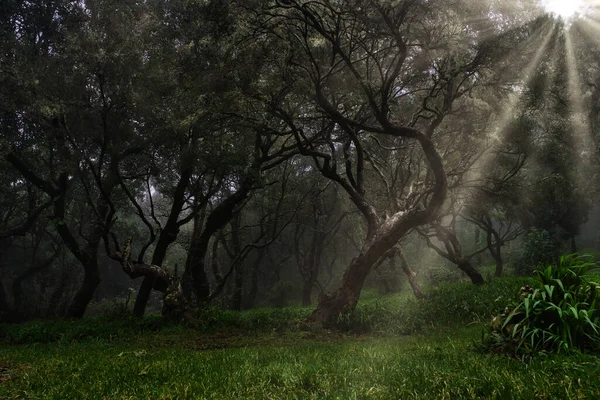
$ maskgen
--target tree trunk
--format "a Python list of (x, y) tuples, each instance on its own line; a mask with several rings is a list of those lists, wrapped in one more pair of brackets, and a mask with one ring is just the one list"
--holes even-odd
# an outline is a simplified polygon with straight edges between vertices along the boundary
[(188, 281), (183, 281), (184, 293), (189, 300), (191, 293), (186, 288), (192, 288), (196, 296), (196, 300), (200, 303), (206, 302), (210, 296), (210, 289), (207, 275), (205, 269), (205, 257), (208, 250), (208, 246), (211, 238), (217, 231), (221, 229), (232, 219), (235, 208), (246, 199), (254, 183), (254, 178), (247, 178), (238, 190), (229, 196), (218, 205), (207, 217), (206, 224), (203, 231), (198, 235), (194, 245), (192, 245), (188, 254), (188, 258), (192, 257), (186, 264), (186, 270), (184, 274)]
[[(353, 310), (357, 304), (364, 281), (377, 261), (411, 230), (421, 225), (431, 222), (436, 216), (446, 197), (447, 189), (447, 181), (442, 159), (431, 140), (423, 134), (410, 130), (410, 136), (418, 140), (430, 167), (434, 180), (429, 201), (425, 208), (415, 208), (405, 212), (397, 212), (383, 222), (372, 220), (370, 210), (363, 212), (369, 228), (366, 241), (360, 254), (351, 261), (344, 274), (341, 287), (333, 293), (324, 295), (308, 320), (324, 325), (328, 325), (335, 322), (339, 316)], [(392, 134), (403, 129), (392, 126), (388, 126)], [(361, 203), (359, 199), (354, 201), (357, 208), (361, 209)]]
[(95, 291), (101, 280), (97, 261), (97, 257), (93, 257), (88, 264), (84, 266), (84, 277), (83, 282), (73, 299), (70, 305), (66, 316), (70, 318), (74, 318), (78, 319), (82, 318), (89, 303), (92, 299)]
[(151, 276), (145, 276), (139, 289), (136, 298), (134, 305), (133, 312), (135, 316), (140, 318), (144, 316), (146, 307), (150, 297), (154, 284), (155, 277)]
[(253, 264), (252, 268), (251, 287), (248, 295), (246, 309), (253, 309), (254, 305), (258, 291), (258, 278), (260, 266), (266, 252), (266, 247), (264, 247), (259, 250), (259, 252)]
[(10, 309), (7, 302), (6, 297), (5, 289), (1, 278), (0, 280), (0, 321), (2, 321), (4, 316), (9, 314), (10, 310)]
[[(201, 303), (207, 300), (210, 294), (210, 287), (208, 277), (203, 265), (208, 247), (208, 242), (204, 243), (202, 241), (207, 239), (202, 237), (203, 229), (203, 219), (199, 218), (195, 218), (193, 231), (189, 249), (186, 260), (185, 271), (182, 277), (182, 281), (183, 293), (189, 300), (195, 295), (198, 302)], [(218, 242), (216, 239), (213, 245), (213, 256), (216, 257)], [(197, 290), (194, 291), (193, 281), (198, 283)], [(197, 264), (202, 264), (201, 268), (193, 268)], [(196, 276), (192, 276), (195, 270)]]
[(397, 252), (400, 259), (401, 268), (406, 275), (408, 279), (410, 285), (413, 291), (413, 293), (417, 299), (421, 299), (425, 297), (425, 296), (421, 290), (417, 280), (417, 273), (412, 270), (409, 265), (404, 254), (403, 249), (398, 246)]
[(503, 273), (503, 265), (504, 267), (502, 256), (500, 255), (497, 256), (499, 257), (495, 259), (496, 266), (495, 268), (495, 272), (494, 276), (497, 277), (502, 277)]
[(573, 254), (577, 253), (577, 246), (575, 236), (572, 236), (570, 239), (570, 245), (571, 253)]
[[(502, 244), (501, 240), (499, 236), (493, 229), (490, 220), (488, 224), (487, 239), (487, 247), (490, 254), (494, 260), (496, 265), (495, 268), (495, 277), (501, 277), (503, 272), (503, 261), (501, 251)], [(494, 244), (494, 238), (496, 242)]]
[(306, 307), (306, 306), (310, 306), (312, 304), (311, 297), (313, 285), (313, 282), (310, 280), (304, 280), (303, 282), (302, 297), (302, 305)]
[(254, 306), (258, 292), (258, 281), (259, 263), (255, 263), (252, 271), (251, 282), (251, 286), (248, 294), (247, 301), (247, 309), (251, 309), (255, 307)]
[(485, 281), (483, 277), (473, 266), (469, 260), (462, 259), (464, 260), (459, 260), (457, 264), (459, 269), (464, 272), (470, 279), (473, 284), (480, 285), (485, 284)]
[(373, 263), (369, 265), (369, 261), (364, 253), (352, 260), (346, 271), (340, 288), (333, 292), (323, 295), (317, 307), (308, 320), (320, 323), (326, 327), (336, 323), (340, 316), (347, 313), (355, 308), (358, 301), (363, 284)]
[[(193, 171), (191, 167), (182, 171), (181, 175), (173, 194), (173, 200), (167, 221), (164, 227), (161, 231), (155, 248), (152, 256), (151, 265), (161, 267), (166, 256), (168, 248), (177, 238), (179, 231), (179, 216), (185, 204), (185, 195), (188, 184)], [(141, 317), (143, 316), (153, 288), (155, 285), (155, 276), (145, 276), (139, 291), (137, 295), (134, 307), (134, 315)]]
[(243, 292), (244, 276), (242, 266), (238, 264), (235, 268), (234, 285), (234, 289), (233, 291), (231, 307), (233, 310), (240, 311), (242, 310), (242, 298)]
[(81, 319), (88, 305), (101, 281), (98, 262), (98, 249), (105, 230), (110, 208), (107, 202), (118, 183), (118, 158), (112, 158), (109, 170), (100, 188), (102, 193), (97, 200), (98, 208), (98, 216), (87, 244), (82, 250), (64, 220), (65, 212), (65, 196), (67, 181), (67, 176), (63, 174), (60, 179), (65, 181), (61, 185), (61, 197), (55, 201), (55, 214), (57, 218), (56, 229), (68, 248), (84, 267), (84, 279), (82, 284), (72, 301), (67, 312), (67, 317)]

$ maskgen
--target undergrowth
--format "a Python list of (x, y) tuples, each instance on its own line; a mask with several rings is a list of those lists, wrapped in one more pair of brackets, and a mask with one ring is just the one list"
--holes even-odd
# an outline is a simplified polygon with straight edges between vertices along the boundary
[[(520, 286), (536, 283), (530, 278), (510, 278), (495, 279), (487, 285), (477, 286), (467, 283), (443, 284), (431, 292), (426, 299), (417, 300), (411, 293), (407, 292), (361, 301), (355, 311), (339, 320), (339, 327), (345, 332), (384, 335), (410, 334), (439, 327), (467, 325), (487, 321), (502, 311), (506, 304), (516, 300)], [(92, 317), (79, 321), (33, 321), (21, 324), (0, 324), (0, 341), (13, 344), (88, 341), (92, 340), (109, 341), (129, 338), (155, 332), (177, 333), (186, 331), (203, 333), (236, 331), (253, 333), (312, 329), (304, 323), (313, 309), (309, 307), (267, 308), (240, 312), (211, 307), (198, 314), (194, 324), (179, 324), (163, 320), (157, 316), (148, 316), (143, 319), (128, 317), (118, 319), (102, 317)]]
[(342, 317), (339, 322), (344, 329), (352, 332), (383, 334), (410, 334), (437, 327), (458, 326), (489, 321), (495, 315), (502, 311), (507, 303), (518, 299), (518, 289), (524, 285), (535, 285), (535, 280), (531, 278), (513, 277), (496, 279), (485, 285), (476, 286), (470, 283), (455, 283), (441, 284), (431, 292), (427, 298), (418, 300), (409, 293), (398, 294), (364, 302), (360, 302), (354, 312)]
[(490, 326), (490, 331), (483, 341), (483, 348), (496, 353), (506, 353), (518, 356), (525, 356), (543, 351), (556, 352), (571, 352), (575, 350), (600, 352), (600, 283), (587, 273), (597, 265), (589, 257), (573, 255), (561, 256), (559, 263), (540, 268), (537, 272), (538, 287), (524, 286), (521, 290), (521, 300), (511, 310), (507, 308), (504, 313), (494, 318)]

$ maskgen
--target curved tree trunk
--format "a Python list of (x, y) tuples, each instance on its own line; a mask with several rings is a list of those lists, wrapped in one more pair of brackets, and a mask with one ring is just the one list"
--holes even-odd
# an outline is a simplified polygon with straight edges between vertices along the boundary
[(101, 281), (98, 265), (96, 256), (90, 260), (88, 264), (84, 266), (84, 278), (82, 284), (72, 300), (67, 312), (67, 317), (79, 319), (82, 318), (88, 305), (92, 299), (95, 291)]
[(501, 255), (499, 255), (499, 257), (495, 259), (495, 262), (496, 264), (494, 276), (497, 277), (502, 277), (503, 273), (503, 269), (504, 265), (503, 260)]
[(419, 226), (432, 221), (436, 216), (446, 197), (447, 187), (447, 179), (442, 160), (430, 138), (420, 132), (409, 129), (387, 125), (387, 130), (394, 135), (411, 137), (417, 139), (429, 164), (434, 181), (428, 203), (425, 208), (417, 207), (405, 212), (397, 212), (383, 222), (379, 221), (374, 211), (363, 198), (356, 194), (353, 200), (358, 209), (366, 208), (363, 214), (367, 220), (368, 230), (366, 242), (358, 256), (353, 259), (344, 274), (341, 287), (333, 293), (324, 295), (308, 320), (327, 325), (335, 322), (340, 316), (354, 309), (358, 301), (363, 284), (375, 263), (389, 250), (395, 245), (411, 230)]
[[(167, 221), (160, 232), (158, 240), (152, 256), (151, 265), (158, 266), (162, 266), (169, 247), (177, 238), (179, 231), (179, 217), (185, 204), (185, 196), (188, 184), (193, 172), (192, 168), (190, 167), (183, 170), (175, 188), (173, 195), (173, 200)], [(143, 316), (153, 288), (156, 282), (154, 276), (145, 276), (137, 295), (134, 307), (134, 315), (138, 317)]]
[[(246, 308), (251, 310), (254, 306), (258, 292), (258, 276), (260, 264), (260, 261), (254, 263), (252, 270), (251, 281), (251, 286), (247, 297)], [(262, 260), (262, 255), (258, 257)], [(265, 253), (262, 250), (261, 253)]]
[(459, 260), (457, 264), (459, 269), (467, 274), (473, 284), (481, 285), (486, 283), (482, 275), (476, 270), (468, 259)]
[(242, 300), (243, 292), (244, 276), (244, 272), (241, 264), (238, 263), (235, 268), (234, 284), (234, 288), (233, 290), (231, 307), (233, 310), (240, 311), (242, 310)]
[(310, 280), (304, 280), (303, 282), (302, 295), (302, 305), (306, 307), (311, 305), (312, 303), (311, 297), (312, 293), (312, 289), (314, 285), (314, 282)]
[(8, 315), (10, 313), (10, 309), (7, 302), (6, 297), (6, 295), (2, 279), (0, 279), (0, 320), (1, 322), (4, 317), (4, 315)]
[(421, 299), (425, 297), (424, 293), (421, 290), (417, 280), (417, 273), (412, 270), (409, 265), (407, 261), (402, 248), (398, 245), (397, 251), (400, 261), (401, 267), (403, 271), (406, 275), (413, 292), (413, 293), (417, 299)]
[(196, 299), (199, 304), (205, 303), (210, 297), (210, 288), (207, 275), (205, 269), (205, 258), (208, 251), (209, 242), (214, 234), (225, 226), (233, 217), (235, 208), (246, 199), (250, 192), (255, 178), (248, 178), (239, 189), (224, 200), (209, 214), (206, 221), (206, 225), (200, 234), (196, 236), (188, 254), (188, 259), (183, 277), (185, 278), (182, 283), (185, 295), (189, 300), (192, 294), (190, 288), (196, 295)]
[(143, 317), (154, 285), (154, 277), (150, 276), (145, 276), (143, 279), (137, 294), (136, 297), (133, 309), (133, 314), (138, 317)]

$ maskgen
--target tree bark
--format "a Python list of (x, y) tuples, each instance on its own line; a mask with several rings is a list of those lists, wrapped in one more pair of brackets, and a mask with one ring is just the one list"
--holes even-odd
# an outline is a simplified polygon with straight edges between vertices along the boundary
[(258, 292), (258, 279), (260, 267), (263, 259), (267, 251), (267, 247), (263, 247), (259, 249), (259, 250), (256, 258), (253, 263), (252, 267), (251, 286), (247, 298), (245, 309), (253, 309), (255, 302)]
[(143, 279), (137, 294), (136, 299), (134, 304), (133, 313), (136, 317), (143, 317), (154, 285), (154, 277), (150, 276), (145, 276)]
[(311, 305), (312, 303), (311, 297), (312, 293), (312, 289), (314, 284), (314, 282), (310, 280), (304, 280), (303, 282), (302, 297), (302, 305), (306, 307)]
[[(192, 168), (185, 168), (182, 172), (173, 194), (173, 200), (167, 221), (160, 232), (158, 240), (152, 256), (151, 265), (162, 266), (169, 247), (177, 238), (179, 231), (179, 217), (185, 203), (185, 196), (187, 187), (193, 171)], [(155, 285), (155, 278), (152, 276), (145, 276), (137, 295), (134, 307), (134, 315), (138, 317), (143, 316), (153, 288)]]
[(417, 299), (421, 299), (425, 297), (424, 293), (421, 290), (417, 280), (417, 273), (412, 270), (409, 265), (407, 261), (402, 248), (399, 245), (397, 248), (397, 252), (400, 259), (400, 264), (403, 271), (406, 275), (414, 295)]
[(495, 260), (496, 265), (495, 270), (494, 276), (497, 277), (502, 277), (503, 273), (503, 269), (504, 265), (503, 260), (501, 255), (499, 255)]
[(92, 299), (95, 291), (101, 281), (97, 260), (97, 258), (93, 258), (87, 265), (84, 265), (84, 278), (82, 284), (73, 299), (67, 312), (67, 317), (72, 318), (81, 319), (83, 316), (88, 305)]
[(10, 310), (9, 306), (7, 302), (5, 288), (1, 278), (0, 281), (0, 321), (4, 319), (4, 316), (9, 314)]
[[(184, 272), (182, 279), (182, 289), (187, 298), (190, 299), (195, 295), (199, 302), (204, 302), (210, 296), (210, 287), (208, 278), (204, 266), (197, 272), (198, 280), (198, 290), (194, 293), (192, 281), (192, 272), (194, 264), (202, 263), (208, 249), (208, 243), (203, 244), (202, 237), (204, 223), (203, 218), (198, 217), (194, 219), (194, 226), (186, 261)], [(213, 266), (217, 266), (216, 261), (217, 254), (218, 240), (215, 240), (213, 244)], [(219, 277), (215, 276), (218, 281)]]
[(248, 177), (238, 190), (229, 196), (218, 205), (207, 217), (206, 224), (203, 231), (193, 239), (195, 243), (191, 246), (186, 265), (186, 269), (183, 276), (184, 280), (182, 284), (184, 289), (184, 293), (189, 300), (192, 294), (189, 290), (191, 287), (196, 295), (196, 299), (200, 305), (204, 303), (210, 298), (210, 288), (207, 275), (205, 269), (205, 258), (207, 253), (210, 240), (214, 234), (225, 226), (233, 217), (235, 208), (245, 200), (250, 192), (255, 179)]
[[(351, 261), (344, 274), (341, 287), (333, 293), (324, 295), (317, 307), (308, 319), (326, 326), (336, 322), (340, 315), (355, 309), (364, 282), (376, 262), (411, 230), (419, 226), (430, 222), (437, 216), (438, 212), (446, 197), (447, 187), (447, 179), (442, 160), (433, 143), (428, 137), (418, 131), (392, 126), (385, 127), (393, 134), (412, 137), (418, 140), (428, 162), (434, 181), (431, 191), (431, 195), (425, 208), (417, 207), (405, 212), (398, 212), (387, 219), (383, 223), (367, 222), (369, 227), (376, 227), (374, 231), (370, 229), (360, 254)], [(370, 214), (366, 212), (362, 214), (368, 219)], [(360, 204), (356, 204), (359, 209)]]
[(262, 258), (262, 254), (264, 254), (264, 249), (261, 249), (261, 253), (259, 255), (258, 261), (255, 261), (252, 269), (251, 284), (247, 299), (247, 309), (251, 309), (255, 307), (254, 306), (258, 292), (258, 276), (260, 265), (260, 261)]
[(459, 260), (457, 264), (459, 269), (467, 274), (473, 284), (478, 285), (482, 285), (486, 283), (482, 275), (476, 270), (468, 259)]
[(234, 291), (233, 289), (231, 308), (236, 311), (241, 311), (242, 309), (243, 288), (244, 280), (244, 275), (242, 265), (238, 263), (235, 268), (234, 285)]
[(237, 211), (231, 220), (231, 252), (230, 256), (235, 264), (234, 265), (234, 284), (231, 307), (233, 310), (240, 311), (242, 308), (242, 302), (244, 278), (244, 261), (241, 259), (236, 259), (241, 255), (242, 247), (240, 235), (241, 223), (241, 213)]

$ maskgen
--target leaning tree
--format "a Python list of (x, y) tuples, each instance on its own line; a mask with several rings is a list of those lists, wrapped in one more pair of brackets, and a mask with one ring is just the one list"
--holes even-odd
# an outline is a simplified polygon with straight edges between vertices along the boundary
[[(253, 35), (277, 38), (283, 59), (266, 71), (273, 91), (280, 94), (267, 104), (271, 114), (279, 119), (296, 141), (301, 154), (313, 160), (314, 169), (343, 188), (365, 221), (366, 233), (358, 255), (347, 266), (339, 289), (324, 296), (310, 318), (316, 322), (327, 323), (355, 307), (365, 280), (372, 268), (382, 256), (410, 231), (435, 219), (446, 198), (448, 180), (443, 155), (437, 150), (440, 142), (452, 140), (446, 133), (445, 121), (448, 116), (459, 111), (467, 94), (490, 82), (490, 67), (505, 63), (509, 39), (481, 34), (498, 28), (498, 24), (468, 24), (475, 19), (456, 10), (464, 9), (459, 1), (315, 1), (281, 0), (260, 10)], [(382, 169), (377, 153), (382, 150), (397, 163)], [(476, 11), (488, 15), (490, 10), (481, 5)], [(384, 187), (385, 194), (378, 196), (378, 187)]]

